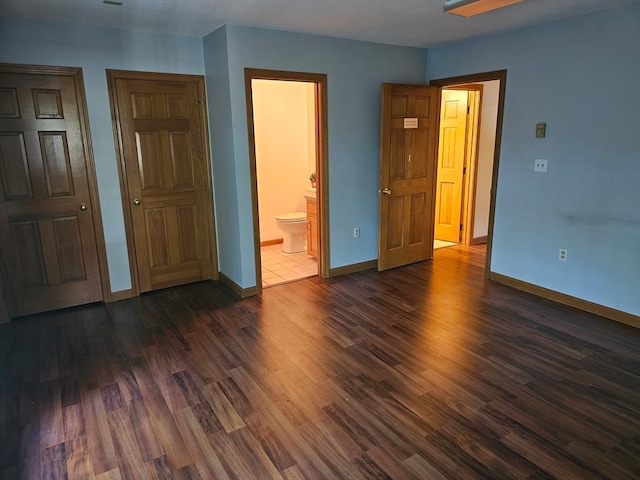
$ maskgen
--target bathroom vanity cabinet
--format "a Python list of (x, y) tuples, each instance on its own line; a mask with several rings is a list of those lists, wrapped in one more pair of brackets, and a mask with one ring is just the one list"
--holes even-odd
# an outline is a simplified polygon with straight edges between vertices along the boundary
[(318, 254), (318, 232), (317, 209), (316, 199), (308, 196), (306, 198), (307, 228), (307, 254), (317, 258)]

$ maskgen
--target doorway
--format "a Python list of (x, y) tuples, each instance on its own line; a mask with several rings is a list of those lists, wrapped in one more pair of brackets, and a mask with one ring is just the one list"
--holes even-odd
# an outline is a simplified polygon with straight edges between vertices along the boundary
[(258, 294), (265, 287), (315, 275), (326, 277), (328, 248), (326, 225), (327, 202), (325, 193), (327, 188), (326, 75), (249, 69), (245, 69), (245, 81), (254, 221), (254, 248), (256, 263), (256, 286)]
[(441, 89), (438, 150), (436, 182), (435, 213), (434, 248), (444, 245), (452, 245), (464, 242), (464, 227), (468, 223), (465, 214), (467, 205), (474, 203), (469, 201), (469, 194), (473, 195), (470, 182), (467, 181), (478, 145), (474, 140), (477, 136), (478, 118), (477, 112), (480, 101), (480, 96), (478, 91), (461, 87)]
[(486, 243), (490, 200), (491, 176), (495, 143), (497, 108), (499, 96), (499, 81), (493, 80), (443, 88), (441, 92), (439, 138), (434, 243), (434, 249), (458, 244), (465, 245), (477, 245)]
[[(472, 154), (467, 157), (462, 185), (462, 191), (459, 209), (461, 218), (458, 243), (469, 245), (487, 244), (485, 276), (488, 276), (491, 258), (491, 240), (493, 227), (498, 168), (503, 117), (506, 82), (506, 70), (432, 80), (429, 85), (440, 87), (443, 92), (447, 90), (478, 91), (481, 97), (475, 101), (478, 102), (477, 120), (470, 111), (469, 121), (478, 123), (476, 130), (467, 135), (466, 147)], [(444, 139), (440, 135), (439, 144)]]

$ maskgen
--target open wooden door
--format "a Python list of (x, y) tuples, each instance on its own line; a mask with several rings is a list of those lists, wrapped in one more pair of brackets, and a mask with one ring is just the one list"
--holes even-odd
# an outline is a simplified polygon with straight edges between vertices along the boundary
[(89, 140), (81, 70), (74, 68), (0, 65), (0, 269), (7, 298), (7, 313), (11, 317), (35, 313), (103, 300), (102, 282), (98, 252), (102, 229)]
[(431, 258), (433, 253), (433, 203), (437, 132), (437, 87), (388, 84), (382, 84), (382, 93), (379, 220), (379, 237), (378, 270), (384, 270)]
[(128, 221), (129, 250), (133, 252), (132, 275), (137, 280), (139, 291), (143, 292), (213, 278), (216, 274), (213, 243), (214, 233), (203, 78), (195, 76), (137, 72), (108, 71), (109, 83), (116, 130), (119, 140), (120, 172), (125, 194), (125, 215)]
[(439, 132), (440, 136), (438, 151), (438, 158), (435, 218), (435, 239), (457, 243), (461, 240), (460, 236), (462, 228), (461, 220), (463, 211), (462, 199), (465, 167), (467, 139), (467, 125), (469, 92), (465, 90), (442, 90), (442, 94)]

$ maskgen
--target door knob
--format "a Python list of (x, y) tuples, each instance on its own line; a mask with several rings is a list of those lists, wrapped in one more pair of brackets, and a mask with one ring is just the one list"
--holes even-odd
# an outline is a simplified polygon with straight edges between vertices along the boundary
[(89, 208), (88, 207), (86, 204), (82, 203), (79, 207), (81, 211), (85, 211)]
[(391, 191), (390, 189), (385, 187), (386, 188), (384, 188), (378, 192), (386, 195), (391, 195)]
[(136, 198), (136, 199), (133, 200), (133, 204), (136, 205), (140, 205), (141, 201), (140, 200)]

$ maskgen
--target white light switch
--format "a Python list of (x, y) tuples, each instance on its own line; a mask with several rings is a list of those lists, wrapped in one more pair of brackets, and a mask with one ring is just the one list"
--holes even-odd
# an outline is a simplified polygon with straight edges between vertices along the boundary
[(547, 160), (545, 159), (536, 159), (535, 162), (534, 167), (534, 171), (537, 172), (541, 172), (543, 173), (547, 171)]

